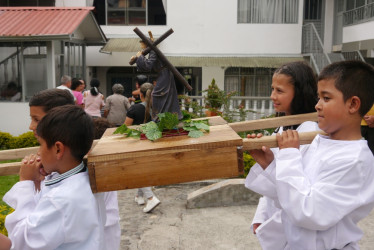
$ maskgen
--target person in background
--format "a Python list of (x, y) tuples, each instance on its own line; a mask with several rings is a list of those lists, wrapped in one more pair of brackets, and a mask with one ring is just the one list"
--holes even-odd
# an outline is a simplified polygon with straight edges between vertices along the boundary
[[(127, 112), (127, 116), (124, 124), (128, 126), (133, 125), (137, 125), (145, 123), (151, 121), (151, 94), (154, 86), (150, 83), (144, 83), (140, 89), (140, 98), (142, 102), (134, 105), (130, 107), (129, 111)], [(147, 203), (143, 211), (146, 213), (151, 212), (154, 208), (160, 204), (160, 201), (154, 194), (151, 187), (146, 187), (142, 188), (139, 188), (136, 196), (135, 197), (135, 201), (139, 205), (145, 204), (145, 197), (147, 202)]]
[(76, 100), (76, 104), (79, 106), (83, 107), (83, 96), (82, 91), (84, 88), (84, 82), (81, 82), (83, 81), (76, 79), (78, 78), (73, 78), (72, 80), (71, 89)]
[(94, 118), (101, 117), (101, 112), (102, 106), (103, 108), (105, 104), (104, 101), (104, 97), (99, 91), (100, 82), (99, 80), (94, 78), (90, 82), (91, 89), (84, 92), (83, 96), (83, 100), (84, 110), (90, 115)]
[(65, 75), (61, 77), (60, 86), (57, 87), (57, 89), (60, 89), (69, 91), (69, 92), (73, 97), (75, 102), (77, 101), (76, 98), (73, 93), (71, 89), (72, 81), (70, 76), (66, 75)]
[(115, 83), (112, 88), (113, 92), (113, 95), (108, 96), (106, 100), (104, 111), (104, 117), (106, 117), (110, 123), (114, 125), (115, 126), (120, 126), (124, 123), (126, 116), (127, 112), (131, 106), (129, 101), (128, 98), (122, 95), (124, 91), (124, 87), (119, 83)]
[(136, 81), (135, 86), (137, 88), (133, 91), (132, 92), (132, 97), (129, 98), (130, 102), (135, 103), (139, 103), (141, 102), (140, 97), (140, 87), (143, 83), (147, 82), (147, 76), (143, 75), (137, 75), (136, 77)]

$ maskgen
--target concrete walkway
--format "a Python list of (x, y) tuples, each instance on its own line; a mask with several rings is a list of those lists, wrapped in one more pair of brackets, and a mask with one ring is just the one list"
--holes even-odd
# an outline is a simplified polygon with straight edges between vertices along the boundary
[[(178, 250), (191, 249), (195, 250), (222, 249), (228, 250), (241, 249), (261, 249), (256, 237), (250, 231), (250, 224), (254, 213), (256, 209), (256, 205), (248, 205), (191, 209), (186, 208), (188, 194), (211, 183), (207, 182), (196, 182), (192, 183), (173, 185), (153, 188), (155, 195), (161, 200), (161, 204), (148, 214), (143, 213), (142, 206), (137, 205), (134, 201), (134, 197), (137, 191), (136, 189), (119, 191), (118, 194), (122, 231), (121, 250), (133, 250), (137, 249), (146, 250), (166, 250), (173, 249)], [(360, 244), (361, 249), (367, 250), (374, 249), (374, 212), (367, 218), (359, 223), (360, 227), (364, 230), (365, 235)]]

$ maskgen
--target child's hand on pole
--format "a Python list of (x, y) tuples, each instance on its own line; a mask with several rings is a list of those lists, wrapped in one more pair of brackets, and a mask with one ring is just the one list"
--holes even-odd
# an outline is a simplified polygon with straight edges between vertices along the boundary
[(290, 148), (297, 148), (297, 150), (300, 146), (300, 142), (298, 132), (295, 130), (286, 130), (281, 134), (277, 133), (276, 136), (279, 148), (279, 149)]
[(268, 166), (274, 159), (274, 155), (272, 151), (268, 147), (262, 146), (262, 148), (260, 149), (250, 150), (249, 152), (250, 154), (259, 165), (265, 170)]

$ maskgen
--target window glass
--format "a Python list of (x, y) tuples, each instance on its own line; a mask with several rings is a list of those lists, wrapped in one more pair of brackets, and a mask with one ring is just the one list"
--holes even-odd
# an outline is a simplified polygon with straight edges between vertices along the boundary
[(97, 20), (100, 25), (166, 25), (166, 0), (94, 0), (93, 5), (95, 8), (94, 13)]
[(234, 91), (238, 94), (235, 95), (255, 96), (268, 97), (271, 93), (271, 85), (272, 73), (275, 69), (263, 68), (228, 68), (225, 72), (225, 91), (228, 92)]
[(239, 23), (298, 23), (298, 4), (299, 0), (238, 0), (237, 21)]

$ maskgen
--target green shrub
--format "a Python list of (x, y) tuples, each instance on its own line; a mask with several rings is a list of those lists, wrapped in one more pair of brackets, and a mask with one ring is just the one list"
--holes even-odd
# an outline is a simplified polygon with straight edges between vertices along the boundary
[(239, 177), (243, 177), (245, 178), (248, 174), (251, 168), (256, 162), (250, 154), (246, 152), (243, 153), (244, 170), (244, 175), (243, 175)]
[[(39, 145), (39, 144), (33, 133), (34, 132), (27, 132), (22, 134), (18, 136), (12, 136), (10, 133), (0, 132), (0, 150), (14, 149), (19, 148), (31, 147)], [(14, 210), (3, 202), (2, 201), (2, 197), (19, 179), (17, 175), (13, 176), (0, 176), (0, 184), (1, 182), (0, 189), (0, 233), (7, 235), (7, 232), (4, 225), (5, 217), (10, 213), (14, 211)], [(6, 162), (10, 162), (13, 160), (5, 161)]]
[(13, 136), (8, 133), (2, 132), (0, 132), (0, 150), (12, 149), (30, 147), (38, 146), (39, 144), (32, 131), (21, 134), (22, 135), (17, 136)]
[(7, 149), (8, 149), (9, 144), (10, 142), (13, 138), (11, 134), (3, 132), (0, 132), (0, 150)]
[(8, 236), (7, 231), (4, 224), (5, 222), (5, 218), (6, 216), (14, 211), (15, 210), (6, 205), (0, 205), (0, 233), (4, 234), (4, 235)]

